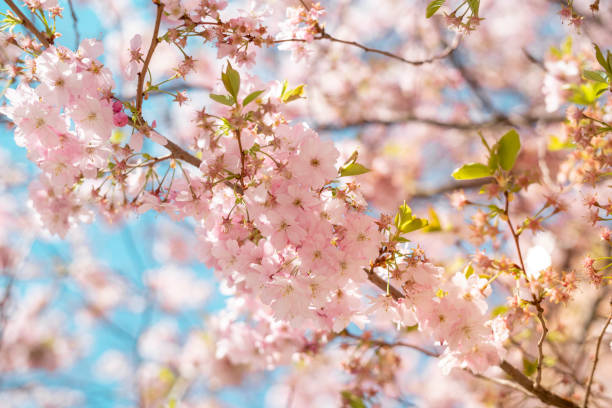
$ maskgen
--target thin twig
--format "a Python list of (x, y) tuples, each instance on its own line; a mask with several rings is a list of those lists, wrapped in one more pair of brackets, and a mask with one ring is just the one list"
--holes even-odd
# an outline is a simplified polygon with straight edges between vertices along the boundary
[[(537, 296), (532, 292), (533, 301), (532, 303), (536, 308), (538, 321), (539, 321), (542, 328), (542, 333), (537, 345), (538, 351), (538, 358), (536, 376), (534, 384), (536, 389), (540, 387), (542, 376), (542, 370), (544, 357), (543, 346), (545, 340), (548, 333), (548, 329), (544, 317), (544, 311), (541, 304), (542, 298)], [(513, 238), (520, 263), (520, 266), (522, 270), (523, 276), (529, 286), (529, 279), (526, 270), (519, 241), (519, 237), (514, 228), (509, 215), (509, 195), (507, 191), (504, 192), (505, 202), (504, 214)]]
[(390, 52), (369, 47), (355, 41), (350, 41), (337, 38), (330, 35), (321, 28), (321, 33), (319, 37), (315, 37), (315, 39), (325, 39), (330, 41), (344, 44), (354, 46), (363, 50), (366, 52), (374, 53), (388, 57), (402, 62), (408, 64), (416, 66), (431, 63), (449, 56), (456, 50), (460, 43), (461, 36), (459, 35), (455, 36), (452, 43), (449, 45), (440, 53), (428, 58), (420, 60), (410, 60)]
[(160, 3), (157, 3), (157, 10), (155, 23), (151, 41), (148, 51), (143, 64), (142, 70), (138, 74), (136, 109), (138, 115), (141, 115), (141, 111), (143, 98), (143, 90), (145, 78), (146, 74), (154, 52), (159, 42), (158, 37), (164, 5)]
[(45, 35), (38, 30), (35, 26), (25, 15), (15, 3), (11, 0), (5, 0), (5, 2), (17, 15), (26, 28), (33, 34), (34, 34), (39, 41), (46, 47), (49, 47), (53, 42), (53, 38), (48, 39)]
[(602, 329), (600, 334), (597, 340), (595, 354), (594, 359), (586, 388), (586, 391), (583, 402), (582, 407), (585, 408), (587, 407), (596, 369), (599, 359), (599, 353), (601, 344), (606, 331), (612, 320), (612, 300), (610, 303), (611, 308), (609, 313), (608, 318)]
[(362, 341), (362, 342), (384, 347), (401, 347), (413, 349), (422, 353), (430, 357), (434, 357), (436, 358), (440, 356), (439, 352), (428, 350), (419, 346), (407, 343), (401, 342), (386, 342), (386, 341), (367, 338), (362, 337), (349, 332), (345, 330), (340, 333), (343, 336)]

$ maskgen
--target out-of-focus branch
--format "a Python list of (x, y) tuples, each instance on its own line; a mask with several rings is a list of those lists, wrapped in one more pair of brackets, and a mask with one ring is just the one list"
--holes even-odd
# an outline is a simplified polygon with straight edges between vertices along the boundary
[(75, 49), (77, 49), (80, 43), (80, 34), (78, 28), (78, 18), (75, 11), (73, 3), (73, 0), (68, 0), (69, 7), (73, 24), (73, 28), (75, 36)]
[(582, 406), (583, 408), (587, 408), (590, 395), (596, 369), (599, 359), (599, 353), (602, 341), (607, 329), (610, 324), (612, 320), (612, 299), (610, 302), (610, 311), (606, 322), (603, 327), (597, 340), (593, 363), (586, 387), (586, 390)]
[[(316, 22), (314, 27), (318, 33), (314, 38), (314, 40), (326, 40), (356, 47), (364, 51), (385, 56), (410, 65), (421, 65), (430, 63), (447, 57), (453, 53), (458, 47), (461, 39), (461, 35), (456, 35), (451, 43), (447, 45), (445, 49), (438, 54), (428, 58), (420, 60), (410, 60), (390, 52), (374, 48), (372, 48), (355, 41), (340, 39), (326, 32), (325, 28)], [(283, 39), (274, 41), (274, 43), (293, 42), (307, 42), (303, 39)], [(299, 1), (306, 10), (311, 10), (307, 3), (301, 0)]]
[(492, 178), (488, 178), (475, 179), (463, 181), (458, 181), (428, 189), (421, 189), (417, 190), (410, 195), (411, 198), (430, 198), (433, 196), (452, 192), (458, 189), (469, 189), (481, 187), (487, 184), (492, 181)]
[(414, 116), (407, 116), (389, 120), (377, 119), (360, 119), (343, 124), (336, 125), (332, 124), (315, 126), (316, 131), (336, 131), (356, 127), (361, 127), (371, 125), (393, 126), (408, 123), (421, 123), (441, 128), (464, 130), (474, 130), (486, 127), (508, 124), (508, 120), (518, 124), (533, 125), (539, 122), (546, 123), (559, 123), (564, 121), (566, 117), (560, 116), (546, 116), (526, 115), (511, 117), (505, 115), (501, 115), (485, 121), (475, 122), (452, 122), (442, 121), (431, 118), (425, 118)]
[(368, 47), (355, 41), (350, 41), (337, 38), (329, 34), (322, 28), (320, 28), (320, 36), (314, 39), (323, 39), (356, 47), (368, 52), (383, 55), (410, 65), (421, 65), (431, 63), (445, 58), (452, 54), (456, 50), (460, 43), (461, 36), (457, 35), (450, 45), (446, 46), (446, 48), (438, 54), (431, 57), (420, 60), (409, 60), (398, 55), (386, 51)]
[(49, 45), (53, 44), (53, 38), (48, 38), (41, 32), (36, 28), (34, 24), (30, 21), (16, 4), (11, 0), (5, 0), (5, 2), (11, 9), (19, 18), (24, 25), (45, 47), (49, 47)]
[(369, 338), (365, 338), (354, 334), (345, 329), (344, 331), (340, 332), (340, 335), (346, 337), (362, 341), (362, 342), (367, 343), (378, 346), (385, 347), (401, 347), (413, 349), (431, 357), (439, 357), (441, 354), (435, 351), (428, 350), (419, 346), (402, 342), (388, 342)]

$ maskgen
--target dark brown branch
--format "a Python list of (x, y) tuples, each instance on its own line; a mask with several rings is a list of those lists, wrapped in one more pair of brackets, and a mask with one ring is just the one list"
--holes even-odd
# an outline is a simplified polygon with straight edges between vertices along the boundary
[(596, 347), (593, 364), (591, 370), (586, 387), (586, 391), (583, 402), (582, 407), (585, 408), (587, 407), (596, 369), (599, 359), (599, 353), (602, 341), (607, 329), (610, 324), (612, 320), (612, 300), (610, 303), (611, 308), (606, 322), (603, 327), (597, 340)]
[(514, 381), (520, 385), (526, 390), (535, 396), (541, 401), (552, 406), (563, 408), (579, 408), (579, 406), (573, 402), (557, 395), (541, 387), (535, 387), (532, 381), (519, 370), (508, 362), (504, 360), (499, 365), (502, 370)]
[(370, 281), (386, 293), (387, 291), (387, 286), (389, 289), (389, 294), (396, 300), (398, 300), (405, 297), (403, 293), (399, 290), (391, 285), (377, 274), (374, 272), (373, 268), (368, 269), (364, 267), (364, 270), (367, 274)]
[(53, 42), (54, 38), (48, 38), (36, 28), (34, 24), (29, 20), (16, 4), (11, 0), (5, 0), (5, 2), (11, 9), (19, 18), (24, 25), (45, 47), (49, 47)]

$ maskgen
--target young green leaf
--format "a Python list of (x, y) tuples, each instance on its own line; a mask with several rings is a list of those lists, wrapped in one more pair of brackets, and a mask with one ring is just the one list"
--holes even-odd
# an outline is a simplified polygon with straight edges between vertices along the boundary
[(365, 404), (361, 398), (351, 392), (352, 391), (345, 390), (340, 393), (341, 394), (346, 404), (347, 403), (350, 408), (367, 408)]
[(514, 165), (519, 152), (521, 147), (520, 138), (516, 130), (513, 129), (508, 132), (502, 136), (498, 143), (498, 155), (501, 166), (504, 170), (508, 171), (512, 169)]
[(531, 361), (526, 357), (523, 357), (523, 371), (525, 375), (529, 377), (535, 373), (538, 367), (537, 360)]
[(413, 219), (400, 225), (400, 226), (399, 230), (403, 233), (408, 233), (425, 227), (428, 225), (428, 221), (423, 219), (417, 218), (413, 218)]
[(242, 105), (245, 106), (247, 105), (254, 100), (265, 91), (263, 90), (258, 90), (260, 91), (255, 91), (250, 94), (246, 97), (244, 99)]
[(452, 177), (458, 180), (476, 179), (491, 176), (492, 172), (487, 166), (481, 163), (470, 163), (464, 165), (457, 169), (452, 173)]
[(354, 176), (364, 174), (370, 171), (372, 171), (361, 164), (354, 162), (346, 166), (341, 168), (340, 171), (340, 175), (341, 177), (350, 176)]
[(445, 0), (432, 0), (428, 5), (426, 11), (426, 18), (429, 18), (433, 16), (437, 11), (445, 2)]
[(405, 223), (410, 221), (413, 217), (411, 208), (404, 202), (399, 208), (397, 213), (394, 219), (394, 224), (399, 231), (401, 226), (401, 225)]
[(607, 83), (606, 79), (603, 77), (602, 73), (598, 71), (584, 70), (583, 72), (583, 76), (584, 78), (589, 80), (598, 82)]
[(474, 269), (471, 262), (464, 268), (463, 273), (465, 277), (465, 278), (469, 278), (473, 273), (474, 275)]
[(236, 101), (239, 92), (240, 86), (240, 76), (238, 72), (232, 68), (231, 63), (228, 62), (228, 65), (226, 69), (225, 73), (222, 73), (222, 81), (226, 89), (234, 98)]
[(558, 137), (553, 135), (549, 137), (548, 150), (553, 151), (557, 151), (565, 149), (572, 149), (576, 147), (577, 146), (570, 141), (566, 141), (564, 142)]
[(304, 86), (303, 84), (298, 86), (292, 90), (284, 92), (282, 98), (283, 103), (287, 103), (302, 97), (304, 90)]
[(429, 221), (428, 219), (428, 224), (424, 231), (427, 232), (435, 232), (440, 231), (442, 230), (439, 218), (433, 207), (429, 207), (428, 211)]
[(217, 102), (228, 106), (232, 106), (234, 103), (234, 99), (232, 96), (226, 95), (213, 94), (209, 94), (210, 98)]
[(602, 67), (608, 72), (612, 72), (612, 68), (606, 59), (603, 55), (598, 45), (594, 43), (594, 47), (596, 52), (596, 58)]

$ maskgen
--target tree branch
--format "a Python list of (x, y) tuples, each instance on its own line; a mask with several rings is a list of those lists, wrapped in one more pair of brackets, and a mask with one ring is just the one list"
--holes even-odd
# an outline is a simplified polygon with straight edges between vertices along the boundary
[(318, 26), (320, 33), (320, 37), (315, 37), (315, 39), (325, 39), (330, 41), (344, 44), (354, 46), (361, 49), (366, 52), (375, 53), (400, 61), (404, 63), (416, 66), (431, 63), (438, 60), (446, 58), (456, 50), (460, 43), (461, 35), (456, 35), (451, 44), (446, 47), (442, 52), (429, 58), (421, 60), (409, 60), (400, 56), (387, 51), (377, 49), (369, 47), (355, 41), (350, 41), (337, 38), (325, 32), (324, 28)]
[(138, 115), (141, 115), (142, 102), (143, 98), (143, 90), (145, 77), (154, 52), (156, 47), (159, 42), (158, 37), (161, 20), (163, 12), (164, 5), (160, 3), (156, 3), (157, 5), (157, 10), (155, 23), (152, 37), (150, 45), (141, 70), (138, 75), (137, 91), (136, 108)]
[(508, 362), (504, 360), (500, 363), (500, 368), (514, 381), (520, 385), (526, 390), (537, 397), (541, 401), (550, 405), (562, 408), (580, 408), (578, 405), (571, 401), (563, 398), (541, 387), (535, 387), (532, 381), (519, 370)]
[(448, 122), (430, 118), (425, 118), (413, 116), (407, 116), (389, 120), (379, 119), (360, 119), (350, 122), (342, 124), (328, 124), (315, 126), (316, 131), (332, 131), (343, 130), (349, 128), (373, 125), (392, 126), (407, 123), (421, 123), (441, 128), (464, 130), (472, 130), (499, 125), (508, 124), (508, 119), (520, 124), (533, 125), (538, 122), (551, 123), (563, 122), (566, 118), (562, 116), (544, 116), (526, 115), (513, 117), (509, 118), (504, 115), (501, 116), (496, 116), (489, 120), (477, 122)]
[(25, 15), (15, 3), (11, 0), (5, 0), (5, 3), (10, 7), (12, 11), (16, 13), (19, 18), (24, 25), (45, 47), (49, 47), (53, 43), (53, 39), (49, 39), (35, 27), (35, 26)]

